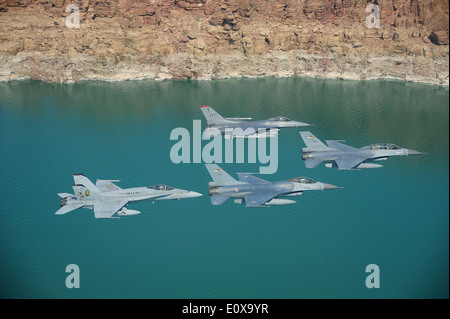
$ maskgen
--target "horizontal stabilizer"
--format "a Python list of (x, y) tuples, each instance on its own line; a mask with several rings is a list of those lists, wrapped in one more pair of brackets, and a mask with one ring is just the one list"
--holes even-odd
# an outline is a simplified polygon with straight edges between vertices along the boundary
[(74, 196), (73, 194), (67, 193), (58, 193), (58, 195), (59, 197), (64, 198)]
[(229, 196), (221, 195), (215, 195), (211, 196), (211, 204), (214, 205), (220, 205), (224, 203), (228, 198), (229, 200)]
[(314, 168), (318, 166), (322, 161), (317, 159), (307, 159), (306, 158), (305, 163), (306, 168)]
[(58, 215), (62, 215), (70, 212), (83, 206), (85, 205), (82, 203), (78, 203), (80, 204), (71, 205), (67, 205), (60, 208), (55, 214)]

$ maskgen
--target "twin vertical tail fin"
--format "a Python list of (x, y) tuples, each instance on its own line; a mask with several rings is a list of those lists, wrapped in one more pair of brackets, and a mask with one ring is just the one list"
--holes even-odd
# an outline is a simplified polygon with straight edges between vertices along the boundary
[(73, 187), (74, 193), (76, 197), (78, 200), (85, 199), (91, 199), (96, 197), (96, 194), (100, 193), (99, 189), (83, 174), (74, 174), (73, 176), (75, 184)]

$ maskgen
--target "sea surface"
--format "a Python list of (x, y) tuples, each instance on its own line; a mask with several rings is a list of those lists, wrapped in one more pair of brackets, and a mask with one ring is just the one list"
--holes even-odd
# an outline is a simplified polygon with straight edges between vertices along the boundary
[[(16, 81), (0, 84), (0, 298), (372, 298), (449, 298), (449, 88), (387, 80), (365, 82), (296, 78), (263, 78), (208, 81), (173, 81), (85, 82), (73, 84), (53, 84), (36, 81)], [(344, 187), (336, 190), (307, 192), (295, 199), (298, 204), (265, 208), (246, 208), (229, 200), (220, 206), (211, 206), (206, 183), (212, 180), (202, 163), (172, 163), (169, 152), (177, 141), (169, 139), (173, 128), (185, 128), (192, 133), (195, 118), (207, 126), (199, 105), (209, 105), (226, 117), (252, 117), (255, 121), (281, 115), (315, 125), (307, 129), (323, 140), (345, 140), (347, 144), (358, 147), (374, 143), (388, 142), (427, 153), (426, 155), (395, 158), (382, 162), (384, 168), (355, 171), (341, 171), (320, 166), (314, 169), (305, 169), (300, 152), (304, 145), (298, 132), (304, 128), (281, 129), (278, 140), (278, 166), (276, 174), (256, 175), (271, 182), (301, 176)], [(54, 214), (59, 208), (59, 192), (72, 192), (73, 173), (83, 173), (91, 179), (119, 179), (122, 188), (163, 184), (204, 193), (203, 197), (183, 200), (132, 203), (127, 208), (142, 211), (140, 215), (111, 219), (95, 219), (92, 210), (80, 209), (59, 217)], [(232, 177), (238, 172), (257, 172), (264, 163), (220, 163)], [(80, 271), (80, 288), (66, 288), (66, 265), (76, 264)], [(366, 288), (366, 267), (371, 264), (379, 266), (380, 288)]]

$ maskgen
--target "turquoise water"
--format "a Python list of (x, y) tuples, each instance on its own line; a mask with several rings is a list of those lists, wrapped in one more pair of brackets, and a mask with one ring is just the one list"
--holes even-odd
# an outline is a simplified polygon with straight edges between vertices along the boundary
[[(376, 81), (362, 82), (297, 78), (283, 79), (268, 78), (209, 81), (140, 81), (113, 83), (87, 82), (72, 84), (51, 84), (32, 81), (0, 83), (0, 286), (2, 298), (449, 298), (449, 88), (394, 81)], [(175, 142), (168, 139), (173, 128), (182, 127), (192, 130), (192, 119), (200, 119), (206, 125), (198, 105), (210, 105), (227, 117), (250, 117), (262, 119), (280, 115), (316, 125), (308, 129), (322, 139), (340, 139), (355, 147), (384, 141), (428, 153), (423, 156), (389, 159), (381, 169), (354, 171), (330, 170), (322, 165), (312, 170), (305, 169), (299, 151), (304, 146), (296, 128), (280, 131), (277, 174), (260, 176), (272, 181), (302, 176), (344, 187), (333, 191), (304, 193), (295, 205), (249, 208), (234, 204), (231, 200), (220, 206), (210, 205), (206, 184), (211, 178), (202, 164), (173, 164), (168, 155)], [(143, 214), (118, 219), (96, 220), (90, 210), (78, 210), (60, 217), (53, 214), (59, 207), (58, 192), (72, 192), (72, 173), (83, 173), (91, 179), (120, 179), (123, 188), (163, 183), (204, 193), (203, 197), (180, 201), (141, 202), (129, 205)], [(67, 264), (77, 264), (80, 269), (80, 289), (68, 289), (65, 284)], [(365, 267), (376, 263), (380, 269), (380, 289), (367, 289)], [(233, 177), (238, 172), (256, 172), (260, 164), (222, 164)]]

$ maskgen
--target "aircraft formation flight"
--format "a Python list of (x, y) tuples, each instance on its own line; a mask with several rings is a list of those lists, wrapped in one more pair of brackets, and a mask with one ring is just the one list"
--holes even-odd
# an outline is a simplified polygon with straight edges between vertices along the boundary
[[(54, 214), (60, 215), (65, 214), (79, 208), (93, 209), (96, 218), (117, 218), (121, 216), (138, 215), (139, 211), (126, 209), (128, 203), (147, 200), (163, 200), (193, 198), (202, 196), (202, 194), (192, 191), (175, 188), (161, 184), (152, 186), (123, 189), (114, 184), (117, 180), (97, 180), (95, 185), (83, 174), (74, 174), (73, 194), (59, 192), (61, 208)], [(332, 190), (340, 187), (325, 183), (315, 181), (307, 177), (299, 177), (281, 181), (271, 182), (254, 176), (250, 173), (237, 173), (239, 180), (234, 179), (216, 164), (205, 164), (207, 169), (213, 180), (208, 185), (212, 205), (221, 205), (231, 197), (235, 203), (243, 204), (247, 207), (265, 207), (273, 205), (284, 205), (297, 203), (296, 201), (279, 197), (289, 197), (300, 196), (304, 191), (313, 190)], [(377, 168), (383, 166), (374, 162), (386, 160), (391, 156), (404, 156), (424, 154), (420, 152), (400, 147), (390, 143), (374, 144), (358, 148), (343, 144), (339, 141), (326, 140), (326, 145), (309, 131), (303, 131), (299, 133), (307, 147), (302, 149), (302, 159), (305, 163), (306, 168), (314, 168), (324, 162), (326, 167), (337, 167), (341, 170), (356, 170), (368, 168)], [(202, 134), (212, 136), (221, 134), (228, 138), (264, 138), (276, 136), (281, 128), (311, 126), (311, 124), (294, 121), (284, 117), (277, 117), (258, 121), (246, 122), (252, 118), (224, 118), (209, 106), (199, 106), (207, 121), (208, 125)]]

